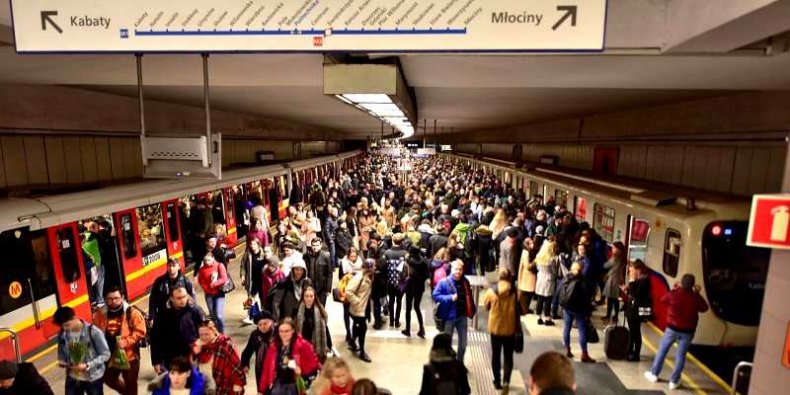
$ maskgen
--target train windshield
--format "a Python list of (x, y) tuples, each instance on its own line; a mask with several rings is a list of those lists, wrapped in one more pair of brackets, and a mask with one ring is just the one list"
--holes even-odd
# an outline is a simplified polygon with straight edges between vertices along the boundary
[(702, 252), (705, 287), (709, 303), (713, 312), (723, 319), (739, 325), (755, 326), (759, 324), (770, 255), (770, 249), (750, 247), (745, 244), (748, 226), (748, 221), (724, 221), (711, 223), (706, 226), (702, 240)]

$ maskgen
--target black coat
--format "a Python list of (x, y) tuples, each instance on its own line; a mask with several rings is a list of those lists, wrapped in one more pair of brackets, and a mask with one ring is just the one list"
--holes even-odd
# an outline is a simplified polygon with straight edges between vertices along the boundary
[(624, 313), (628, 318), (635, 319), (639, 318), (638, 313), (639, 307), (650, 307), (652, 303), (650, 282), (649, 278), (645, 276), (646, 277), (641, 277), (634, 281), (628, 284), (628, 290), (627, 299), (624, 308)]
[(154, 322), (151, 335), (151, 355), (152, 365), (168, 366), (172, 359), (179, 356), (187, 356), (191, 354), (191, 345), (198, 337), (198, 327), (206, 316), (199, 307), (190, 303), (184, 308), (177, 310), (170, 306), (161, 312)]
[(166, 309), (170, 296), (171, 290), (177, 286), (184, 286), (190, 296), (194, 299), (195, 295), (193, 289), (193, 285), (180, 271), (175, 280), (171, 280), (168, 274), (166, 273), (155, 280), (150, 291), (149, 306), (148, 312), (151, 319), (155, 319), (158, 314)]
[(410, 255), (407, 261), (409, 268), (409, 276), (407, 280), (405, 293), (412, 295), (417, 295), (422, 294), (425, 290), (425, 284), (430, 275), (429, 264), (423, 257), (419, 256), (415, 257)]
[[(272, 313), (276, 322), (278, 322), (282, 319), (287, 317), (291, 318), (295, 318), (300, 299), (296, 297), (294, 280), (291, 275), (287, 279), (277, 284), (274, 290), (272, 309)], [(302, 284), (302, 292), (308, 286), (312, 286), (312, 281), (308, 278), (304, 278)]]
[(263, 364), (268, 346), (272, 339), (272, 334), (276, 329), (274, 325), (268, 333), (261, 333), (257, 328), (253, 330), (244, 349), (241, 354), (241, 367), (248, 367), (253, 353), (255, 356), (255, 372), (256, 382), (260, 379), (263, 368)]
[(318, 294), (332, 292), (332, 279), (333, 267), (331, 262), (330, 253), (327, 251), (321, 250), (314, 256), (310, 253), (303, 255), (303, 258), (306, 264), (307, 270), (307, 276), (311, 281)]
[(18, 370), (13, 383), (9, 389), (0, 388), (0, 395), (54, 395), (48, 383), (38, 372), (35, 366), (30, 363), (18, 363)]

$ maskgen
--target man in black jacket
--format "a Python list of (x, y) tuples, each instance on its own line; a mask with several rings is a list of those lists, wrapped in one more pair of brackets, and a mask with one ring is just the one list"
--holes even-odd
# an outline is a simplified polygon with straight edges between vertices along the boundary
[(322, 249), (322, 244), (320, 238), (313, 238), (311, 242), (311, 247), (303, 257), (305, 261), (307, 269), (307, 276), (311, 281), (316, 291), (317, 295), (323, 306), (326, 306), (327, 297), (332, 288), (332, 278), (333, 268), (330, 257), (330, 253)]
[(168, 260), (167, 268), (167, 272), (155, 280), (150, 292), (149, 305), (148, 313), (151, 320), (155, 320), (158, 314), (166, 309), (172, 290), (178, 287), (184, 287), (188, 294), (194, 301), (195, 297), (192, 282), (186, 279), (180, 268), (180, 264), (178, 260), (172, 258)]
[(187, 356), (191, 354), (191, 345), (198, 337), (198, 327), (206, 317), (205, 313), (197, 306), (193, 302), (184, 286), (177, 286), (171, 290), (171, 296), (167, 308), (162, 311), (154, 322), (151, 337), (151, 361), (157, 374), (161, 374), (175, 357), (182, 356)]
[(38, 372), (35, 366), (30, 363), (18, 363), (7, 360), (0, 360), (0, 395), (54, 395), (52, 389), (48, 383)]
[(338, 211), (337, 208), (332, 206), (328, 208), (328, 216), (323, 226), (323, 235), (327, 245), (330, 255), (331, 263), (333, 268), (337, 266), (337, 256), (335, 240), (338, 227), (337, 219), (338, 215)]

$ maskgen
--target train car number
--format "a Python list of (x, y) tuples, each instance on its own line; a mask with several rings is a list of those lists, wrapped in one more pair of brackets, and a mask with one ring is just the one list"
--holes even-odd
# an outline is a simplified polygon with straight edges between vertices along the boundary
[(142, 260), (143, 266), (147, 266), (151, 264), (155, 263), (161, 260), (166, 260), (167, 258), (166, 250), (162, 248), (162, 250), (156, 252), (152, 254), (145, 256)]

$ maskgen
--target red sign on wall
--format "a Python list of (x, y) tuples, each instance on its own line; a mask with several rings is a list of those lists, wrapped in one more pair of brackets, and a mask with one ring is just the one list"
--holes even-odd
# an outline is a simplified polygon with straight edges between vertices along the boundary
[(751, 210), (747, 240), (748, 246), (790, 249), (790, 194), (783, 194), (781, 195), (754, 195)]

